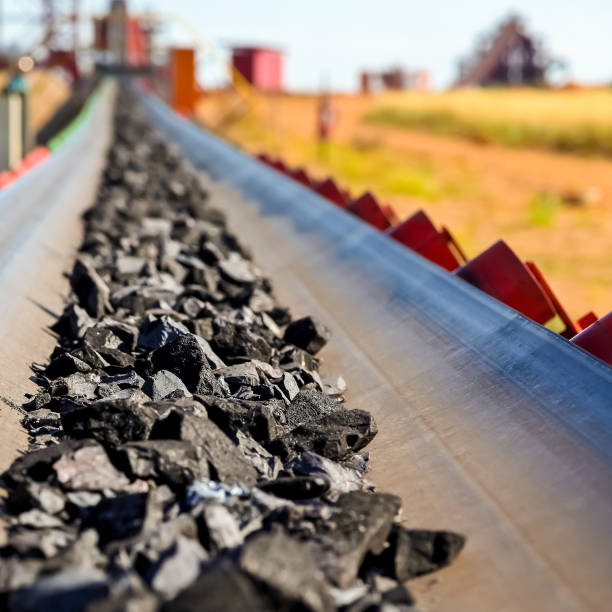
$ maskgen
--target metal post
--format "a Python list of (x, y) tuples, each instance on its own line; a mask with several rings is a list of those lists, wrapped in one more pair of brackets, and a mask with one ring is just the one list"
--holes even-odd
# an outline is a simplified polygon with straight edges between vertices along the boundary
[(19, 163), (25, 154), (25, 114), (26, 100), (25, 95), (17, 93), (8, 93), (0, 96), (0, 171), (9, 170)]

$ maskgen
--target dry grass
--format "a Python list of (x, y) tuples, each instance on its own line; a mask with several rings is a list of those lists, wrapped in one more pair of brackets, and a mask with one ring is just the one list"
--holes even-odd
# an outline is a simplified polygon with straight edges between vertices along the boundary
[(433, 93), (406, 92), (389, 96), (366, 115), (365, 121), (404, 128), (418, 129), (448, 136), (456, 136), (483, 143), (494, 143), (516, 147), (530, 147), (584, 154), (612, 155), (612, 89), (554, 91), (527, 89), (510, 90), (496, 89), (475, 89)]
[[(424, 206), (436, 223), (448, 225), (471, 257), (502, 237), (525, 259), (535, 260), (572, 314), (577, 317), (592, 309), (602, 316), (612, 308), (612, 162), (604, 158), (590, 158), (529, 149), (477, 144), (463, 139), (364, 122), (364, 117), (376, 107), (414, 96), (435, 106), (445, 100), (457, 100), (453, 92), (446, 94), (399, 94), (379, 96), (336, 96), (334, 100), (340, 119), (326, 156), (319, 156), (315, 137), (316, 98), (312, 96), (257, 96), (247, 102), (227, 93), (211, 94), (202, 99), (197, 115), (224, 137), (253, 152), (262, 150), (280, 156), (293, 165), (305, 165), (320, 177), (330, 173), (355, 192), (370, 189), (392, 204), (402, 217)], [(591, 116), (599, 122), (612, 121), (612, 113), (606, 118), (602, 109), (608, 94), (600, 97), (598, 92), (557, 92), (561, 101), (553, 105), (555, 92), (544, 92), (544, 97), (533, 96), (532, 116), (544, 120), (547, 106), (542, 100), (551, 101), (549, 121), (556, 114), (571, 127), (570, 112), (562, 111), (577, 94), (578, 106), (571, 111), (576, 120), (590, 116), (585, 105), (590, 93), (597, 102)], [(466, 114), (477, 93), (484, 113), (503, 107), (507, 117), (521, 117), (515, 98), (502, 105), (503, 97), (501, 91), (461, 92)], [(570, 205), (565, 202), (567, 196), (589, 194), (583, 205)], [(507, 92), (511, 99), (517, 93), (531, 96), (533, 92)]]

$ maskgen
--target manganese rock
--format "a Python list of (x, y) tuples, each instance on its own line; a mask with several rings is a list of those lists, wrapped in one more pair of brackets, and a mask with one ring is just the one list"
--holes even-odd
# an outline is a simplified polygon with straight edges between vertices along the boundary
[(287, 327), (284, 337), (285, 341), (307, 351), (313, 355), (317, 354), (327, 343), (331, 337), (331, 332), (326, 326), (312, 317), (306, 317), (293, 322)]

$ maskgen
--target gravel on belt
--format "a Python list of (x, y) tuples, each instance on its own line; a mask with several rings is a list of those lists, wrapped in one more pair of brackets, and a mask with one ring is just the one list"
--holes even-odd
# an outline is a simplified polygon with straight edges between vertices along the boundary
[(8, 542), (0, 550), (0, 607), (12, 611), (180, 611), (275, 610), (325, 612), (397, 611), (414, 609), (405, 581), (449, 565), (464, 547), (464, 537), (453, 532), (410, 529), (400, 522), (401, 502), (397, 496), (376, 492), (366, 477), (369, 456), (364, 449), (378, 432), (371, 414), (345, 406), (343, 394), (346, 387), (343, 378), (321, 379), (319, 354), (332, 335), (324, 322), (308, 317), (296, 320), (273, 296), (271, 284), (226, 226), (221, 202), (211, 203), (196, 174), (154, 130), (129, 92), (121, 91), (117, 105), (112, 145), (95, 204), (85, 215), (85, 238), (69, 278), (72, 290), (64, 312), (52, 328), (59, 340), (47, 364), (34, 366), (40, 391), (24, 405), (32, 450), (17, 459), (2, 477), (7, 494), (3, 517), (8, 523)]

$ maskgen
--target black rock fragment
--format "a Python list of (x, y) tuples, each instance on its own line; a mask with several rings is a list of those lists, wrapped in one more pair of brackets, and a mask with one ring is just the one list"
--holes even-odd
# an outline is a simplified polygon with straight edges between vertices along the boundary
[(164, 370), (160, 370), (151, 377), (147, 379), (142, 388), (143, 392), (147, 394), (152, 400), (159, 400), (171, 397), (175, 399), (182, 397), (192, 397), (190, 393), (180, 378), (171, 372)]
[(240, 567), (259, 583), (263, 583), (278, 609), (301, 609), (316, 612), (331, 612), (334, 608), (333, 601), (323, 575), (312, 559), (306, 547), (296, 540), (292, 539), (281, 530), (277, 529), (270, 533), (257, 535), (246, 543), (243, 549), (240, 562)]
[(212, 394), (218, 391), (218, 384), (212, 372), (212, 367), (224, 367), (205, 340), (193, 334), (185, 334), (155, 351), (152, 356), (152, 364), (156, 371), (166, 370), (176, 375), (191, 393), (206, 394)]
[(76, 408), (61, 415), (62, 425), (65, 431), (74, 438), (93, 438), (105, 445), (118, 446), (126, 442), (143, 440), (147, 439), (158, 417), (157, 413), (151, 407), (128, 400), (111, 399), (97, 401), (91, 404)]
[(198, 479), (209, 477), (208, 464), (200, 460), (197, 452), (191, 442), (179, 440), (149, 440), (138, 442), (130, 442), (118, 448), (115, 460), (118, 465), (132, 478), (152, 479), (161, 484), (167, 484), (171, 486), (183, 487)]
[(204, 573), (193, 585), (186, 589), (174, 599), (163, 605), (162, 612), (200, 612), (204, 609), (208, 612), (227, 612), (231, 610), (247, 610), (251, 612), (271, 612), (275, 609), (274, 604), (265, 594), (259, 592), (251, 579), (238, 569), (219, 564)]
[(323, 324), (312, 317), (306, 317), (293, 322), (287, 327), (284, 337), (285, 341), (307, 351), (313, 355), (317, 354), (327, 343), (331, 337), (331, 331)]
[(402, 582), (418, 576), (436, 571), (452, 563), (464, 547), (465, 537), (459, 534), (447, 531), (409, 530), (396, 523), (392, 528), (388, 541), (387, 546), (379, 556), (370, 555), (366, 564), (366, 571), (375, 571), (396, 579)]
[(333, 509), (332, 519), (328, 522), (321, 522), (314, 540), (311, 545), (311, 551), (315, 559), (326, 574), (339, 588), (348, 588), (355, 579), (367, 554), (379, 555), (384, 549), (394, 520), (401, 507), (401, 500), (395, 496), (387, 494), (376, 494), (356, 491), (341, 495)]
[(91, 261), (82, 256), (76, 259), (70, 279), (70, 283), (73, 290), (79, 301), (80, 306), (83, 307), (90, 316), (99, 319), (107, 312), (111, 312), (112, 310), (109, 300), (110, 293), (109, 288), (96, 271)]
[(234, 484), (254, 484), (257, 480), (257, 474), (255, 469), (248, 461), (237, 445), (216, 426), (211, 420), (180, 408), (175, 408), (165, 418), (157, 422), (155, 429), (152, 434), (152, 438), (180, 440), (190, 442), (197, 451), (200, 458), (207, 461), (211, 478)]
[(284, 459), (307, 451), (311, 451), (329, 459), (337, 461), (348, 459), (353, 454), (364, 448), (375, 436), (377, 432), (377, 426), (371, 414), (360, 410), (352, 410), (340, 409), (316, 419), (299, 425), (271, 443), (270, 450), (277, 453)]

